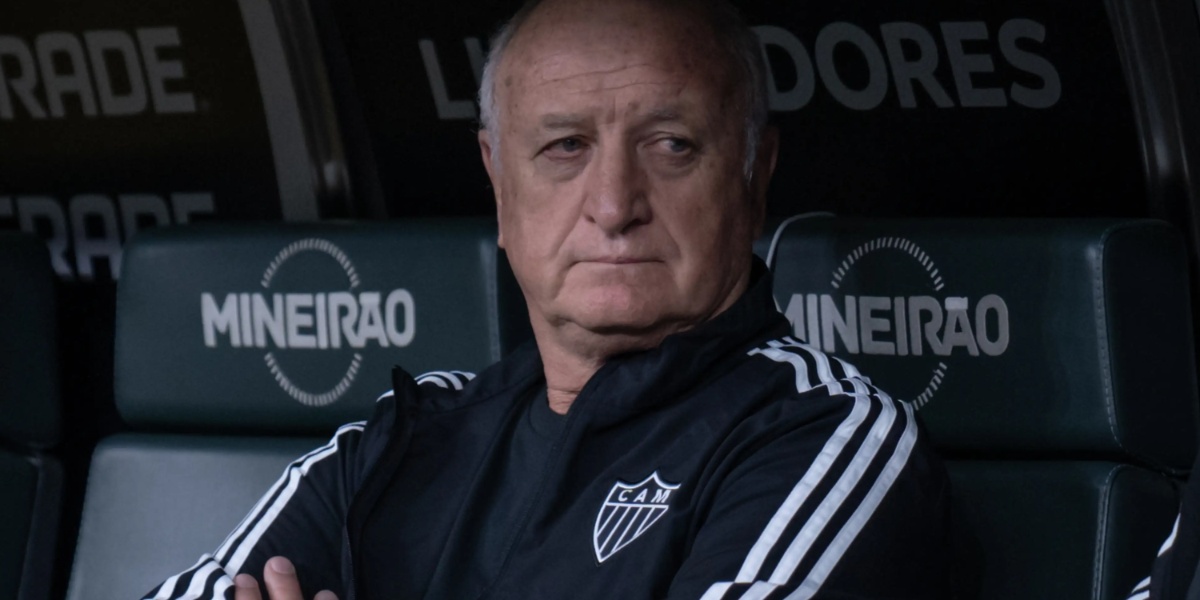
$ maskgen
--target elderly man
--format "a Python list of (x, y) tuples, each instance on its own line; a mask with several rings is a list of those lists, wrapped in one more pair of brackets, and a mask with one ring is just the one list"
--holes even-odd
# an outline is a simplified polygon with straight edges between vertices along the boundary
[(849, 365), (789, 337), (790, 326), (774, 307), (768, 274), (751, 253), (776, 155), (776, 134), (765, 126), (764, 69), (756, 40), (731, 9), (717, 2), (548, 0), (524, 7), (494, 40), (482, 85), (480, 149), (495, 190), (501, 239), (528, 303), (536, 343), (481, 373), (459, 393), (419, 384), (399, 370), (371, 422), (344, 427), (330, 445), (300, 460), (215, 553), (150, 593), (149, 598), (259, 598), (258, 573), (274, 600), (341, 598), (943, 598), (948, 486), (910, 407), (889, 398)]

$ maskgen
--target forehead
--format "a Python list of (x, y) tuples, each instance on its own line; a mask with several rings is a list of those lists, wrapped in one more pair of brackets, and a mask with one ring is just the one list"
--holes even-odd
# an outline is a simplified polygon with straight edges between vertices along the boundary
[(721, 55), (710, 27), (693, 12), (651, 3), (619, 0), (615, 2), (547, 2), (520, 28), (500, 69), (497, 85), (501, 111), (527, 113), (533, 107), (562, 102), (578, 105), (645, 101), (652, 105), (636, 107), (648, 111), (663, 109), (654, 102), (671, 104), (673, 109), (721, 110), (731, 87), (728, 60)]

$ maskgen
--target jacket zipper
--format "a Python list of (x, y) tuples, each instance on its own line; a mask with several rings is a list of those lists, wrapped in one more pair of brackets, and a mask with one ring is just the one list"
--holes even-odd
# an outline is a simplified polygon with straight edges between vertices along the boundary
[(343, 600), (355, 600), (357, 595), (355, 580), (355, 567), (348, 529), (343, 527), (342, 534), (345, 554), (345, 558), (349, 566), (346, 573), (347, 581), (344, 582), (345, 586), (344, 592), (346, 596)]
[[(608, 377), (604, 365), (593, 375), (572, 404), (556, 440), (552, 444), (541, 474), (538, 490), (543, 490), (554, 471), (560, 468), (557, 464), (562, 449), (570, 435), (572, 428), (580, 418), (579, 399), (583, 397), (590, 399), (596, 387), (600, 387), (602, 381)], [(501, 600), (512, 596), (505, 595), (506, 589), (505, 578), (517, 544), (521, 538), (527, 534), (530, 520), (540, 501), (546, 495), (538, 491), (522, 518), (522, 525), (516, 530), (516, 537), (510, 547), (493, 583), (480, 593), (477, 600)]]

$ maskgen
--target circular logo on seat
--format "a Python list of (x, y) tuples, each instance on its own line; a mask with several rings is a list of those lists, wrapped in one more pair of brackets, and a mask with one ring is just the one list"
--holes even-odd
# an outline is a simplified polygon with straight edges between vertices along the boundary
[(415, 302), (406, 289), (394, 289), (387, 293), (364, 290), (359, 274), (348, 254), (327, 239), (308, 238), (289, 243), (272, 258), (263, 272), (258, 291), (200, 295), (205, 344), (209, 347), (253, 348), (266, 351), (261, 357), (271, 377), (288, 396), (307, 406), (325, 406), (336, 402), (351, 388), (364, 361), (363, 353), (367, 348), (407, 347), (415, 335)]
[[(829, 354), (848, 356), (868, 375), (885, 374), (880, 387), (919, 408), (929, 403), (949, 376), (953, 356), (1000, 356), (1009, 345), (1009, 317), (1007, 303), (997, 294), (984, 294), (977, 297), (946, 294), (946, 277), (932, 257), (911, 240), (900, 237), (878, 237), (852, 248), (828, 276), (828, 292), (793, 292), (784, 309), (796, 336)], [(905, 357), (902, 367), (890, 357)]]

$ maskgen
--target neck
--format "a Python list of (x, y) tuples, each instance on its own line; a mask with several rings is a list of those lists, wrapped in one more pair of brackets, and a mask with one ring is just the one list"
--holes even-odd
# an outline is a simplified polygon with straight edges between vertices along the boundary
[(599, 367), (589, 370), (586, 375), (572, 376), (565, 374), (557, 374), (552, 376), (550, 369), (546, 369), (547, 385), (547, 400), (552, 411), (561, 415), (565, 415), (571, 407), (583, 386)]
[(600, 335), (584, 331), (571, 331), (575, 326), (553, 327), (546, 325), (540, 330), (535, 325), (534, 332), (542, 359), (547, 388), (547, 397), (551, 409), (558, 414), (566, 414), (585, 385), (606, 362), (609, 358), (618, 354), (656, 347), (669, 332), (664, 332), (649, 339), (642, 336)]
[(542, 357), (547, 389), (547, 398), (551, 409), (558, 414), (566, 414), (585, 385), (605, 362), (607, 355), (587, 352), (583, 353), (569, 351), (570, 346), (562, 343), (553, 333), (549, 336), (535, 335)]
[(585, 384), (603, 364), (601, 361), (576, 360), (577, 357), (563, 356), (554, 357), (543, 354), (547, 391), (547, 397), (551, 410), (559, 414), (566, 414)]
[(724, 301), (711, 312), (695, 320), (663, 323), (652, 330), (621, 333), (612, 332), (598, 333), (569, 322), (552, 323), (531, 311), (530, 315), (534, 336), (542, 359), (547, 388), (547, 397), (550, 408), (558, 414), (566, 414), (586, 384), (611, 357), (621, 354), (655, 348), (670, 334), (688, 329), (715, 316), (730, 307), (748, 286), (749, 271), (747, 271)]

